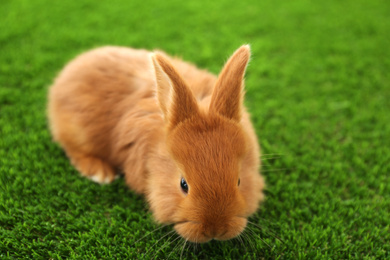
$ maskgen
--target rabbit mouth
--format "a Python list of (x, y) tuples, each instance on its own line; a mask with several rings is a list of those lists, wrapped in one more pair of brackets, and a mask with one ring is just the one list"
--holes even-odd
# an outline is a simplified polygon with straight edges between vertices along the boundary
[(227, 223), (219, 223), (216, 225), (208, 224), (210, 223), (205, 224), (200, 222), (190, 221), (183, 221), (175, 223), (174, 228), (178, 234), (188, 241), (196, 243), (204, 243), (208, 242), (213, 239), (218, 240), (229, 240), (241, 234), (244, 230), (247, 224), (247, 219), (242, 217), (235, 217)]

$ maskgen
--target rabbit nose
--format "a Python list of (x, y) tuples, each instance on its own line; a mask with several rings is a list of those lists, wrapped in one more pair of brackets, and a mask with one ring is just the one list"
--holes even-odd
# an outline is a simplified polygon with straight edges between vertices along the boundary
[(205, 236), (215, 239), (219, 239), (217, 238), (222, 237), (227, 233), (227, 230), (223, 229), (219, 229), (216, 227), (212, 228), (211, 228), (205, 232)]
[(213, 239), (216, 237), (217, 232), (214, 230), (210, 230), (205, 232), (205, 236)]
[(237, 236), (244, 231), (247, 221), (246, 219), (237, 217), (232, 219), (228, 219), (224, 221), (220, 219), (219, 218), (219, 222), (207, 223), (207, 225), (203, 225), (203, 230), (205, 230), (206, 231), (202, 234), (206, 237), (210, 239), (220, 240), (222, 241), (231, 239)]
[(206, 232), (205, 233), (206, 238), (207, 237), (214, 238), (216, 233), (215, 231), (208, 231)]

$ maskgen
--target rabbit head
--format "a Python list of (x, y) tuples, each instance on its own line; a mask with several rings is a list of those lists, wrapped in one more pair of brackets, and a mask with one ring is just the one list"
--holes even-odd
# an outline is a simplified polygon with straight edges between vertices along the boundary
[(257, 159), (253, 160), (255, 165), (250, 167), (252, 172), (248, 173), (247, 158), (254, 154), (258, 156), (258, 150), (254, 153), (250, 150), (258, 149), (257, 145), (252, 145), (247, 132), (242, 123), (243, 105), (243, 79), (250, 56), (250, 46), (244, 45), (233, 54), (224, 67), (216, 82), (207, 109), (200, 107), (190, 88), (166, 58), (160, 54), (154, 54), (152, 58), (157, 77), (157, 94), (158, 102), (167, 126), (164, 146), (172, 162), (168, 174), (158, 174), (158, 170), (150, 176), (150, 184), (154, 188), (149, 191), (148, 197), (154, 216), (158, 221), (166, 223), (173, 223), (176, 231), (187, 240), (195, 242), (206, 242), (211, 239), (226, 240), (237, 236), (245, 229), (247, 222), (247, 217), (255, 211), (261, 198), (261, 187)]

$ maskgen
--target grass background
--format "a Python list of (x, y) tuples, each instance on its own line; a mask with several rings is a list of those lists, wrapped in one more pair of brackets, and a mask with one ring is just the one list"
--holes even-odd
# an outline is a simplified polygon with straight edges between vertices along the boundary
[[(271, 1), (96, 1), (2, 0), (0, 4), (0, 253), (0, 259), (40, 258), (45, 259), (86, 259), (151, 258), (238, 259), (379, 259), (390, 258), (390, 88), (389, 83), (390, 61), (390, 5), (387, 0)], [(120, 45), (151, 49), (160, 48), (217, 73), (228, 56), (243, 43), (251, 43), (253, 55), (247, 75), (247, 90), (246, 103), (252, 115), (264, 154), (278, 154), (263, 157), (263, 172), (268, 184), (268, 201), (251, 221), (262, 227), (262, 231), (250, 224), (251, 230), (261, 237), (249, 232), (243, 242), (236, 240), (183, 247), (183, 241), (170, 234), (159, 241), (172, 228), (164, 227), (141, 239), (145, 235), (157, 228), (148, 212), (146, 202), (127, 188), (121, 178), (110, 185), (101, 186), (82, 178), (70, 165), (62, 150), (51, 141), (45, 114), (47, 88), (65, 63), (81, 52), (102, 45)], [(275, 238), (272, 231), (285, 242)]]

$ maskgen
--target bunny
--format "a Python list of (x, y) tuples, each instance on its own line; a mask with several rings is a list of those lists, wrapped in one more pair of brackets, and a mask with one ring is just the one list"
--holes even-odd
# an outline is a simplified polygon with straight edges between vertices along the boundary
[(122, 47), (102, 47), (82, 54), (68, 64), (57, 77), (49, 92), (48, 116), (52, 138), (62, 146), (74, 167), (83, 175), (99, 183), (109, 183), (114, 180), (118, 171), (123, 173), (127, 185), (137, 193), (145, 195), (155, 220), (160, 223), (172, 224), (177, 233), (187, 240), (198, 243), (206, 242), (212, 239), (227, 240), (238, 236), (246, 227), (248, 218), (256, 211), (263, 200), (264, 180), (260, 173), (260, 150), (255, 132), (243, 104), (243, 79), (250, 56), (250, 45), (242, 45), (228, 60), (218, 77), (177, 58), (173, 58), (162, 52), (152, 52)]

